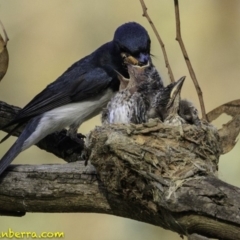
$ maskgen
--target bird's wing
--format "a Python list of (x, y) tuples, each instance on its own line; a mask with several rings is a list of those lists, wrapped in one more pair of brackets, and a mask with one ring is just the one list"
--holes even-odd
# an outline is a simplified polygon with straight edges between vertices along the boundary
[(45, 112), (64, 105), (74, 102), (82, 101), (86, 99), (90, 98), (103, 91), (110, 85), (112, 79), (103, 68), (96, 68), (91, 71), (83, 73), (79, 76), (68, 74), (63, 75), (53, 83), (49, 85), (41, 92), (32, 99), (16, 116), (11, 122), (4, 126), (4, 128), (16, 124), (22, 124), (26, 122), (30, 119)]

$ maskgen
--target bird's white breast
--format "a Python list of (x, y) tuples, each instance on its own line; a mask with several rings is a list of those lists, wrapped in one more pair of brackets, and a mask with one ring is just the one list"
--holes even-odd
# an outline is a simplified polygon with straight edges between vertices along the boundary
[(49, 134), (67, 127), (73, 124), (78, 125), (82, 124), (83, 122), (100, 113), (103, 107), (107, 105), (108, 101), (110, 100), (113, 95), (113, 92), (110, 88), (103, 93), (99, 97), (99, 95), (88, 100), (75, 103), (71, 103), (54, 109), (46, 112), (42, 116), (35, 131), (31, 134), (29, 138), (25, 141), (24, 146), (25, 149), (32, 145), (36, 143)]
[(131, 110), (131, 102), (130, 104), (131, 95), (129, 91), (127, 90), (123, 90), (115, 95), (112, 99), (108, 106), (109, 113), (107, 121), (109, 124), (120, 123), (129, 123), (130, 121), (132, 108)]

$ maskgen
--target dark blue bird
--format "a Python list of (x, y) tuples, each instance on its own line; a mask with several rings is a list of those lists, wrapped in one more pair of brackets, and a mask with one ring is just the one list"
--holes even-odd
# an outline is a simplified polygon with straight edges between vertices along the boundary
[(6, 140), (17, 128), (26, 123), (27, 124), (21, 135), (0, 161), (0, 175), (19, 153), (33, 145), (49, 134), (69, 126), (69, 134), (72, 138), (76, 137), (78, 127), (85, 121), (100, 113), (103, 107), (105, 107), (112, 96), (119, 88), (119, 82), (116, 71), (127, 78), (129, 77), (125, 63), (133, 61), (140, 65), (145, 65), (150, 59), (150, 45), (151, 41), (147, 32), (142, 26), (135, 22), (132, 22), (121, 25), (115, 32), (113, 40), (103, 45), (89, 55), (76, 62), (69, 68), (57, 79), (31, 100), (16, 116), (11, 122), (6, 125), (3, 129), (13, 125), (17, 125), (13, 129), (2, 141)]

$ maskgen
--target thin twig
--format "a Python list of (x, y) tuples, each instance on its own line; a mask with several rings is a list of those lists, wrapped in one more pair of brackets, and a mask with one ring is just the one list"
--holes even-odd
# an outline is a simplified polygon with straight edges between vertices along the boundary
[(145, 3), (144, 0), (140, 0), (141, 5), (143, 10), (143, 17), (146, 17), (150, 24), (160, 44), (164, 57), (165, 63), (166, 68), (167, 66), (169, 76), (172, 83), (173, 81), (174, 83), (174, 78), (173, 73), (170, 66), (167, 55), (164, 44), (154, 24), (149, 16), (147, 12), (147, 8)]
[(179, 43), (181, 49), (186, 63), (191, 77), (195, 86), (198, 96), (201, 108), (202, 114), (202, 118), (206, 120), (207, 120), (204, 103), (203, 96), (201, 89), (199, 85), (194, 71), (189, 58), (185, 47), (181, 36), (180, 21), (179, 7), (178, 0), (174, 0), (175, 9), (176, 25), (176, 39)]

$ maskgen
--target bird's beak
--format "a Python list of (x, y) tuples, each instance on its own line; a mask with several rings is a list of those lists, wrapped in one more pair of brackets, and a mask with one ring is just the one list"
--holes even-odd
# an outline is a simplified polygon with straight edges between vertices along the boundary
[(120, 82), (119, 91), (130, 87), (135, 85), (137, 82), (142, 80), (142, 78), (141, 76), (145, 73), (145, 69), (149, 67), (150, 65), (149, 61), (146, 65), (142, 66), (130, 64), (127, 64), (128, 71), (129, 75), (129, 78), (126, 78), (117, 71), (115, 69), (115, 71), (117, 74), (118, 78)]
[(121, 55), (125, 64), (129, 64), (134, 65), (143, 66), (149, 63), (150, 59), (150, 55), (146, 53), (140, 53), (138, 57), (134, 57), (125, 53), (121, 53)]
[(135, 84), (138, 82), (138, 83), (145, 80), (146, 78), (145, 76), (146, 70), (150, 65), (149, 61), (146, 65), (142, 66), (137, 65), (127, 64), (128, 72), (131, 80), (134, 80)]
[(125, 64), (138, 65), (138, 60), (132, 56), (125, 53), (121, 53), (121, 58), (122, 56), (123, 61)]
[(178, 110), (180, 99), (180, 95), (183, 84), (186, 77), (185, 76), (181, 78), (175, 83), (175, 84), (171, 91), (170, 95), (170, 99), (169, 106), (177, 105), (174, 108), (176, 107)]
[(127, 64), (128, 71), (129, 73), (131, 72), (140, 73), (144, 73), (146, 68), (147, 68), (151, 65), (150, 64), (148, 61), (147, 64), (143, 65), (144, 66), (139, 65)]
[(150, 59), (150, 55), (147, 53), (140, 53), (138, 57), (136, 58), (138, 62), (138, 65), (142, 66), (146, 65), (149, 61)]
[(128, 84), (130, 79), (128, 79), (126, 78), (117, 71), (115, 69), (115, 71), (117, 74), (118, 78), (120, 82), (119, 91), (125, 89), (126, 88)]
[(182, 86), (183, 86), (184, 81), (186, 77), (185, 76), (181, 78), (177, 81), (172, 90), (170, 96), (171, 99), (176, 97), (177, 94), (180, 94)]

